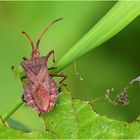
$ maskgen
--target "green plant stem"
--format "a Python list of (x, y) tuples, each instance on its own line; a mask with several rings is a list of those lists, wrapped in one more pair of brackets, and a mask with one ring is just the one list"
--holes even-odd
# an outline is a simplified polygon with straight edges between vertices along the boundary
[(108, 40), (123, 29), (125, 27), (132, 21), (140, 14), (140, 1), (128, 1), (122, 0), (124, 1), (118, 1), (103, 18), (86, 34), (65, 54), (55, 66), (57, 68), (52, 72), (56, 73), (60, 72), (62, 70), (77, 60), (77, 59), (93, 49), (97, 47), (103, 43)]
[(6, 121), (18, 108), (22, 106), (24, 102), (20, 99), (18, 100), (13, 104), (11, 104), (13, 105), (9, 107), (6, 111), (1, 117), (3, 121)]

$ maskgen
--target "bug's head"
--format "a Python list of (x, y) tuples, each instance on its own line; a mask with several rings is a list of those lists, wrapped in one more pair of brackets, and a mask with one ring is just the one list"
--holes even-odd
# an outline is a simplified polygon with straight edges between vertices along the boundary
[(42, 33), (38, 40), (37, 41), (35, 47), (33, 42), (29, 35), (25, 32), (21, 32), (26, 35), (26, 36), (29, 40), (31, 44), (32, 48), (32, 58), (38, 58), (40, 55), (39, 48), (39, 44), (41, 39), (47, 30), (56, 22), (63, 19), (64, 18), (61, 18), (57, 19), (50, 23), (47, 27), (46, 29), (45, 27), (45, 29)]

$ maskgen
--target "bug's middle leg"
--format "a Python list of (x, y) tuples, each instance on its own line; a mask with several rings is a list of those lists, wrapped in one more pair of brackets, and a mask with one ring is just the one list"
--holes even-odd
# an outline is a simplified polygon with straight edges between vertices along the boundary
[[(63, 77), (63, 79), (58, 83), (61, 84), (64, 86), (65, 86), (65, 87), (69, 92), (69, 88), (68, 90), (66, 83), (65, 85), (64, 80), (68, 77), (66, 75), (62, 74), (49, 74), (49, 76), (54, 77)], [(61, 88), (59, 86), (58, 91), (61, 92)]]

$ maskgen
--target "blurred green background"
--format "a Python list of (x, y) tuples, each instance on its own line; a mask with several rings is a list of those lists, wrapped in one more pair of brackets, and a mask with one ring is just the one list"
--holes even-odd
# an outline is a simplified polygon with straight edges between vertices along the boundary
[[(10, 69), (12, 65), (18, 67), (23, 57), (30, 57), (31, 51), (31, 47), (29, 42), (25, 36), (20, 33), (25, 30), (32, 38), (35, 42), (38, 38), (45, 27), (52, 21), (63, 16), (64, 20), (57, 23), (50, 29), (40, 43), (40, 51), (42, 55), (46, 55), (49, 50), (54, 49), (55, 51), (57, 61), (94, 25), (104, 16), (115, 3), (115, 1), (102, 1), (78, 2), (51, 2), (0, 2), (0, 115), (13, 103), (22, 96), (23, 90), (21, 83), (16, 79), (14, 77)], [(106, 89), (115, 89), (111, 96), (115, 96), (127, 85), (129, 81), (140, 75), (140, 62), (139, 64), (140, 56), (139, 54), (140, 50), (139, 43), (140, 45), (140, 17), (138, 17), (118, 34), (99, 47), (88, 53), (75, 62), (77, 67), (77, 70), (84, 80), (80, 80), (80, 76), (76, 75), (74, 64), (65, 69), (64, 72), (68, 77), (66, 82), (73, 98), (80, 98), (84, 100), (93, 100), (94, 98), (103, 96)], [(105, 100), (99, 100), (93, 103), (94, 110), (100, 114), (108, 116), (110, 118), (131, 122), (138, 117), (140, 112), (139, 108), (140, 104), (140, 88), (137, 82), (129, 91), (129, 104), (125, 106), (119, 105), (115, 106)], [(33, 109), (22, 106), (18, 111), (13, 114), (11, 118), (22, 123), (30, 129), (43, 129), (42, 121)]]

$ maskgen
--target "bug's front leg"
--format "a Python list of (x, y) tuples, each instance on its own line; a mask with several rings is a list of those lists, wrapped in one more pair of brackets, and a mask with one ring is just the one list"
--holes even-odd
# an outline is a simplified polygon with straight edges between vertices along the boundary
[[(51, 50), (47, 55), (45, 58), (46, 58), (45, 61), (47, 61), (50, 56), (53, 55), (53, 63), (55, 63), (55, 61), (54, 50)], [(48, 70), (51, 70), (57, 68), (55, 67), (52, 67), (48, 68)]]
[(52, 54), (53, 58), (53, 62), (55, 63), (54, 50), (52, 50), (45, 56), (45, 59), (46, 63), (48, 59)]

